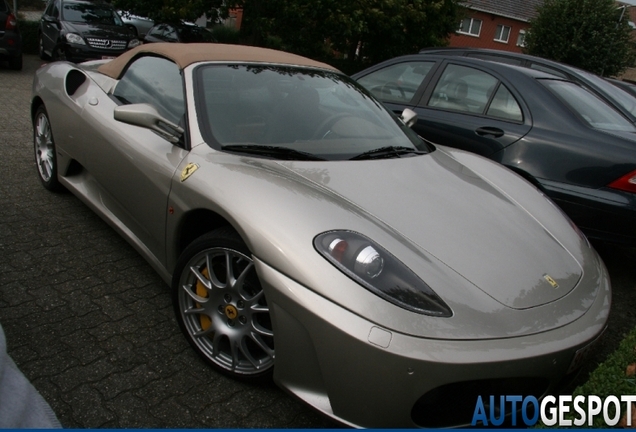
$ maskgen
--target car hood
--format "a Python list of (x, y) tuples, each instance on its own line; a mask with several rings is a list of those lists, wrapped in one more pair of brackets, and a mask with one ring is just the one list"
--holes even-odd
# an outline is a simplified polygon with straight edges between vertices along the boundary
[[(487, 159), (463, 151), (440, 147), (431, 154), (399, 159), (348, 161), (279, 161), (214, 151), (204, 144), (195, 146), (178, 171), (172, 185), (171, 200), (176, 215), (205, 207), (227, 220), (235, 227), (257, 259), (285, 276), (337, 304), (389, 330), (420, 337), (462, 340), (520, 336), (539, 333), (566, 325), (586, 314), (603, 289), (606, 300), (610, 289), (606, 271), (598, 256), (557, 207), (533, 186), (509, 170)], [(355, 231), (376, 242), (405, 264), (445, 301), (454, 314), (449, 318), (440, 318), (412, 312), (383, 300), (341, 272), (314, 249), (314, 240), (319, 234), (336, 230)], [(201, 167), (186, 181), (180, 181), (179, 175), (190, 163)], [(604, 323), (609, 305), (608, 301), (598, 319)]]
[(103, 38), (119, 40), (129, 40), (132, 36), (129, 31), (125, 26), (114, 26), (99, 24), (89, 24), (73, 22), (63, 21), (63, 25), (66, 32), (79, 34), (83, 37), (88, 37)]
[(404, 240), (412, 243), (434, 256), (497, 301), (510, 308), (525, 309), (552, 302), (566, 295), (576, 286), (582, 275), (582, 267), (570, 252), (537, 219), (532, 213), (515, 201), (500, 188), (490, 183), (466, 166), (451, 158), (439, 157), (424, 164), (414, 160), (401, 162), (399, 170), (382, 170), (373, 168), (373, 162), (365, 161), (332, 164), (327, 172), (309, 169), (299, 163), (283, 163), (288, 169), (362, 209), (400, 233)]

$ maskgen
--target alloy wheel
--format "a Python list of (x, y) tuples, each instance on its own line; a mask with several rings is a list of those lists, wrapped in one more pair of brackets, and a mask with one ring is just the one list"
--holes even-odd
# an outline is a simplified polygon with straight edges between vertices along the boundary
[(273, 334), (269, 308), (255, 270), (253, 261), (249, 256), (237, 250), (223, 247), (212, 247), (195, 254), (184, 267), (179, 283), (177, 297), (178, 311), (182, 325), (195, 348), (211, 363), (225, 372), (235, 376), (246, 378), (264, 374), (273, 367), (275, 358)]

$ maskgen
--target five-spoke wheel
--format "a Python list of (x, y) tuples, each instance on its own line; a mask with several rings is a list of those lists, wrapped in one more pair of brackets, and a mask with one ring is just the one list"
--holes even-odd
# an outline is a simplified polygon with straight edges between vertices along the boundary
[(236, 232), (226, 227), (205, 235), (193, 242), (183, 253), (173, 277), (174, 302), (176, 315), (182, 330), (193, 347), (214, 367), (232, 376), (245, 379), (258, 378), (271, 374), (274, 364), (274, 335), (268, 306), (249, 251)]

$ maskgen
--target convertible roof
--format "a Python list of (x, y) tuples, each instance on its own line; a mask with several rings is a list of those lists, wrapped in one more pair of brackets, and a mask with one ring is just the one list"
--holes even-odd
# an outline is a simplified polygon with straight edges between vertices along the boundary
[(315, 67), (337, 71), (335, 67), (297, 55), (275, 50), (250, 46), (209, 43), (193, 43), (189, 44), (173, 43), (154, 43), (145, 44), (130, 50), (98, 68), (99, 72), (118, 80), (129, 62), (136, 57), (142, 55), (155, 55), (164, 57), (173, 61), (182, 69), (193, 63), (207, 61), (236, 62), (251, 62), (284, 64)]

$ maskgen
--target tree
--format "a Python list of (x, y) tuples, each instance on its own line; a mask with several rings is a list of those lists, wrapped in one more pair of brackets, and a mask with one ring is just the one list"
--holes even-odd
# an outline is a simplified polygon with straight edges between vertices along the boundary
[(449, 32), (456, 30), (459, 19), (459, 7), (456, 0), (254, 0), (242, 0), (244, 33), (253, 44), (265, 44), (269, 41), (278, 41), (283, 49), (314, 58), (326, 58), (339, 53), (355, 61), (378, 62), (394, 56), (417, 52), (421, 47), (446, 45)]
[(538, 15), (531, 23), (531, 29), (526, 38), (526, 51), (530, 54), (551, 59), (578, 67), (600, 75), (612, 76), (619, 73), (634, 62), (634, 44), (631, 37), (631, 29), (624, 9), (618, 8), (614, 0), (546, 0), (538, 10)]
[(158, 21), (193, 20), (205, 13), (214, 17), (220, 11), (221, 16), (227, 16), (228, 7), (243, 7), (241, 34), (243, 42), (251, 45), (272, 47), (327, 61), (334, 58), (345, 57), (354, 62), (374, 63), (399, 55), (416, 52), (422, 47), (446, 45), (450, 33), (455, 31), (460, 20), (458, 0), (236, 0), (232, 2), (221, 0), (112, 0), (116, 7), (134, 14), (149, 17)]

